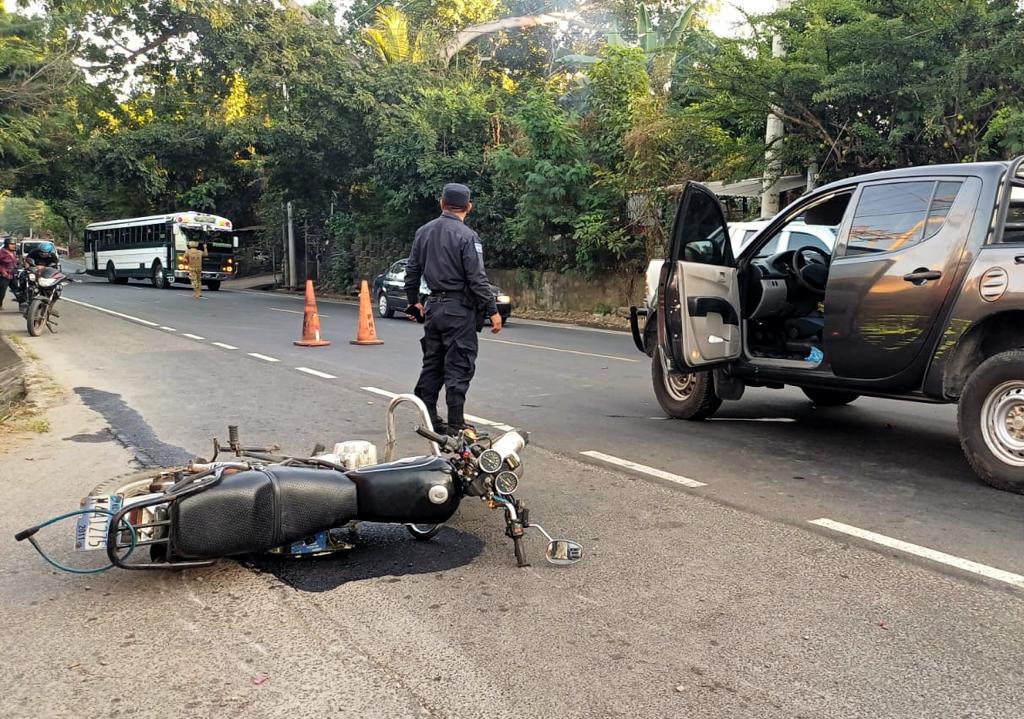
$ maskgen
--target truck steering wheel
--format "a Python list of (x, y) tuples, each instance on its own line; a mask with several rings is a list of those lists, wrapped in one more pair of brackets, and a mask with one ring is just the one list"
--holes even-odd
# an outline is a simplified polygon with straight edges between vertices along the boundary
[[(807, 246), (794, 250), (792, 264), (795, 278), (801, 286), (815, 295), (824, 296), (826, 288), (830, 261), (829, 255), (818, 247), (812, 246)], [(803, 253), (810, 253), (809, 257)]]

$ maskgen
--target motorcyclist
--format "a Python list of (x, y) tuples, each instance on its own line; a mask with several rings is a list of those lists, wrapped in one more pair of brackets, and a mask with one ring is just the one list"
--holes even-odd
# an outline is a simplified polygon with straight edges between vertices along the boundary
[(59, 268), (59, 257), (52, 242), (42, 242), (33, 250), (26, 255), (25, 260), (26, 267), (54, 267)]
[[(59, 257), (53, 243), (47, 241), (41, 243), (24, 257), (24, 267), (28, 269), (48, 267), (60, 268)], [(23, 269), (18, 278), (18, 291), (19, 307), (23, 312), (27, 306), (27, 273)], [(58, 316), (56, 312), (52, 313)]]

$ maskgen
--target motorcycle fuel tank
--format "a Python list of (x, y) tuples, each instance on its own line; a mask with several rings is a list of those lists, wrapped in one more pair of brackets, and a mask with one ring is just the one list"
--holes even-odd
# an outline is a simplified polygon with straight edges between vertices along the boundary
[(378, 522), (426, 524), (445, 522), (453, 515), (459, 504), (460, 494), (453, 477), (453, 470), (449, 462), (440, 457), (425, 456), (409, 458), (350, 471), (347, 475), (357, 487), (360, 520)]

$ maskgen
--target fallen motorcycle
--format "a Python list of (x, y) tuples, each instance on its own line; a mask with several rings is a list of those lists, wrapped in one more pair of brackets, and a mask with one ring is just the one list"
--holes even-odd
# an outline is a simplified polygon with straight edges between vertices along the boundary
[(54, 308), (62, 293), (64, 286), (76, 281), (54, 267), (38, 267), (25, 270), (25, 288), (23, 301), (26, 305), (24, 314), (28, 331), (31, 336), (40, 336), (44, 327), (55, 333), (57, 324), (54, 318), (58, 316)]
[[(531, 522), (528, 508), (515, 494), (524, 471), (520, 453), (528, 442), (528, 435), (512, 430), (493, 440), (467, 429), (454, 437), (432, 432), (426, 407), (413, 395), (398, 395), (387, 406), (385, 463), (377, 463), (376, 446), (366, 441), (342, 442), (329, 454), (320, 446), (308, 458), (279, 455), (279, 447), (244, 447), (239, 440), (237, 427), (230, 427), (227, 448), (215, 441), (212, 460), (195, 460), (186, 467), (149, 471), (103, 483), (81, 502), (81, 508), (15, 534), (16, 541), (28, 540), (54, 567), (76, 573), (95, 573), (115, 566), (126, 569), (172, 569), (207, 566), (219, 558), (267, 552), (292, 557), (329, 554), (353, 547), (347, 540), (355, 522), (403, 523), (416, 540), (430, 540), (455, 513), (463, 496), (480, 497), (490, 509), (501, 510), (519, 567), (528, 566), (523, 551), (523, 534), (533, 527), (547, 538), (546, 560), (555, 564), (571, 564), (583, 558), (582, 546), (570, 540), (553, 538), (541, 526)], [(34, 536), (47, 525), (71, 518), (76, 520), (75, 550), (106, 552), (107, 565), (84, 570), (59, 563), (40, 547)], [(404, 402), (414, 403), (423, 422), (415, 431), (429, 442), (430, 454), (396, 460), (395, 409)]]

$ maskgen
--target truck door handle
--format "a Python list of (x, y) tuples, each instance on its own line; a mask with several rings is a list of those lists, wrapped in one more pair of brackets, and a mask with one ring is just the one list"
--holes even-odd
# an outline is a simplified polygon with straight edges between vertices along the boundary
[(903, 279), (906, 281), (916, 285), (922, 285), (931, 280), (938, 280), (943, 276), (941, 271), (928, 270), (927, 268), (917, 268), (914, 272), (904, 275)]

